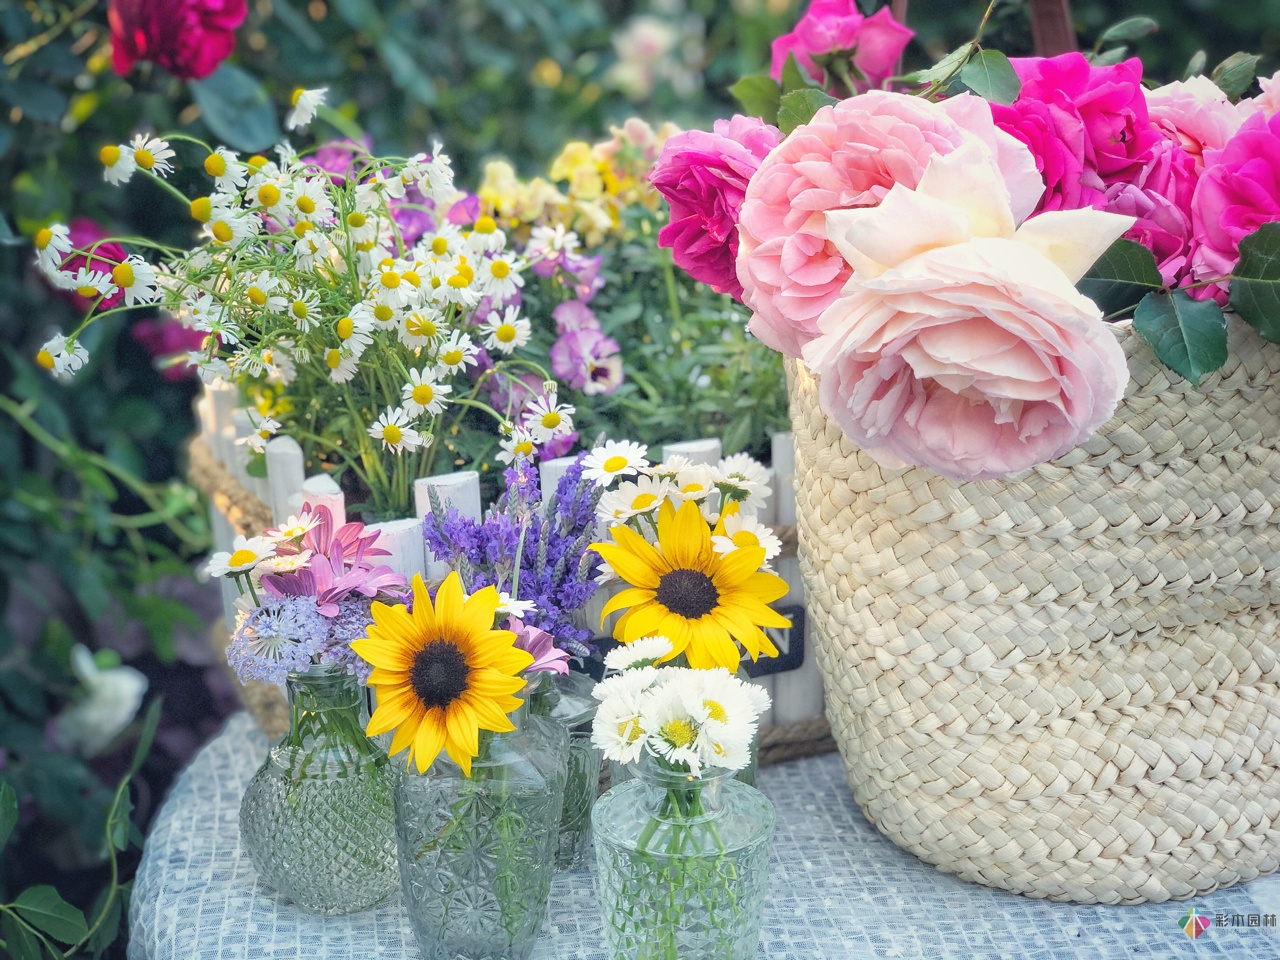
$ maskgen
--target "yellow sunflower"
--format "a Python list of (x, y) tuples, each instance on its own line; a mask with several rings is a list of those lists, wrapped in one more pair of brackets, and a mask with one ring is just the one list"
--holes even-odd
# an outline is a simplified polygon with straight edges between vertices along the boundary
[(712, 549), (711, 534), (696, 502), (686, 500), (677, 511), (668, 498), (659, 506), (657, 549), (628, 526), (615, 526), (611, 530), (614, 542), (591, 545), (623, 580), (632, 585), (607, 602), (602, 616), (630, 607), (615, 626), (614, 637), (627, 643), (656, 633), (670, 638), (673, 648), (666, 661), (684, 652), (691, 667), (705, 670), (719, 665), (736, 672), (742, 657), (733, 640), (737, 640), (754, 661), (760, 655), (777, 656), (778, 650), (760, 627), (788, 627), (791, 623), (766, 605), (786, 595), (789, 587), (778, 575), (760, 571), (765, 555), (764, 548), (745, 546), (723, 556)]
[(434, 607), (420, 575), (413, 578), (414, 606), (411, 614), (404, 605), (371, 604), (374, 623), (368, 627), (367, 636), (350, 644), (354, 651), (374, 667), (368, 683), (376, 688), (378, 705), (365, 732), (371, 737), (395, 729), (390, 751), (393, 756), (408, 748), (408, 759), (422, 774), (444, 748), (469, 778), (472, 760), (478, 753), (479, 729), (502, 732), (515, 729), (508, 716), (524, 702), (512, 695), (526, 685), (519, 673), (533, 662), (532, 654), (514, 647), (515, 633), (492, 628), (500, 594), (491, 585), (465, 598), (457, 572), (450, 573), (438, 591)]

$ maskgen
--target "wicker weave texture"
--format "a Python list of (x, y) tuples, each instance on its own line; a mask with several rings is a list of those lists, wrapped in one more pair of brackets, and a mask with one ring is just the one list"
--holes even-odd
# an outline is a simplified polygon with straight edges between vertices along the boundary
[(796, 446), (800, 558), (831, 722), (857, 803), (884, 834), (923, 859), (972, 881), (1042, 898), (1122, 904), (1185, 898), (1280, 868), (1280, 638), (1280, 349), (1230, 317), (1230, 362), (1196, 388), (1163, 367), (1127, 324), (1115, 327), (1131, 366), (1131, 383), (1116, 416), (1082, 447), (1009, 480), (955, 484), (923, 469), (886, 470), (854, 446), (818, 407), (815, 379), (799, 364), (788, 368)]

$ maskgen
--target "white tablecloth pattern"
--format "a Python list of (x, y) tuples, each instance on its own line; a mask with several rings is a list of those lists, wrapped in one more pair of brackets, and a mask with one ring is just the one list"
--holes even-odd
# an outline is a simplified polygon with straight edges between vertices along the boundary
[[(1036, 901), (966, 883), (937, 871), (894, 846), (867, 823), (851, 797), (838, 757), (831, 755), (762, 769), (759, 785), (778, 807), (778, 825), (760, 955), (771, 960), (871, 960), (877, 958), (953, 958), (961, 960), (1107, 960), (1114, 958), (1225, 957), (1235, 960), (1280, 959), (1280, 927), (1260, 925), (1280, 914), (1280, 877), (1265, 878), (1190, 901), (1129, 907), (1077, 906)], [(247, 714), (237, 714), (181, 775), (155, 820), (137, 876), (130, 913), (129, 960), (362, 960), (419, 956), (398, 895), (378, 909), (353, 916), (320, 918), (283, 903), (261, 886), (239, 840), (238, 813), (242, 791), (265, 756), (268, 741)], [(558, 875), (534, 960), (605, 960), (593, 869)], [(1191, 941), (1177, 923), (1190, 906), (1226, 921)]]

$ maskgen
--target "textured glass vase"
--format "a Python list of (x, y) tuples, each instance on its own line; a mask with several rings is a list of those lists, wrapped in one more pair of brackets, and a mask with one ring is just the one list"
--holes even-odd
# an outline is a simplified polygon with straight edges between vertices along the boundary
[(547, 907), (566, 779), (568, 735), (564, 725), (543, 717), (529, 716), (524, 706), (512, 718), (518, 729), (506, 734), (483, 732), (470, 779), (443, 753), (421, 776), (414, 770), (398, 770), (395, 795), (396, 827), (404, 902), (423, 960), (523, 960), (530, 955)]
[(349, 913), (367, 909), (389, 896), (397, 882), (393, 799), (395, 779), (386, 753), (365, 736), (366, 697), (356, 678), (340, 667), (317, 665), (305, 674), (290, 674), (286, 683), (292, 719), (288, 733), (271, 748), (265, 761), (248, 785), (240, 809), (241, 838), (259, 876), (268, 885), (304, 909), (324, 913)]
[(598, 792), (603, 759), (603, 753), (592, 744), (591, 729), (599, 703), (591, 696), (596, 682), (584, 673), (570, 671), (566, 674), (545, 673), (530, 700), (530, 712), (559, 721), (569, 732), (569, 745), (567, 779), (556, 856), (557, 870), (566, 870), (580, 866), (585, 862), (591, 841), (591, 814)]
[(650, 756), (634, 766), (635, 777), (611, 789), (596, 802), (593, 817), (597, 864), (609, 957), (621, 960), (753, 960), (757, 955), (775, 816), (772, 804), (757, 790), (722, 772), (700, 778), (662, 770)]

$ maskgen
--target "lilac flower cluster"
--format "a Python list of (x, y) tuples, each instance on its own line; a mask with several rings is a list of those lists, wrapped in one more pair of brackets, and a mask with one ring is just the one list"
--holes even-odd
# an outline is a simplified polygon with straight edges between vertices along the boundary
[[(433, 554), (457, 569), (468, 592), (490, 585), (513, 595), (513, 599), (534, 602), (535, 609), (523, 617), (524, 622), (550, 633), (561, 648), (578, 657), (592, 654), (591, 631), (574, 626), (571, 616), (594, 595), (600, 557), (588, 548), (596, 536), (595, 508), (601, 493), (599, 486), (582, 477), (584, 454), (563, 475), (554, 494), (543, 501), (537, 469), (521, 456), (504, 474), (508, 488), (480, 523), (462, 515), (455, 509), (444, 511), (434, 498), (431, 513), (424, 524), (424, 536)], [(517, 556), (519, 560), (519, 575), (516, 581)]]

